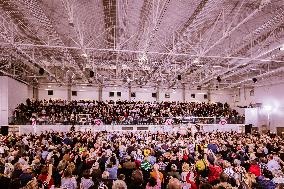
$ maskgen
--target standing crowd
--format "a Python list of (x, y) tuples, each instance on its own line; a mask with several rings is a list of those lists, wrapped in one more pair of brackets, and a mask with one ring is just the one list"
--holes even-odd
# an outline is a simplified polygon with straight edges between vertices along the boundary
[(35, 189), (39, 188), (92, 189), (160, 189), (164, 188), (173, 189), (231, 189), (235, 188), (242, 189), (268, 189), (283, 188), (284, 143), (281, 137), (271, 134), (243, 134), (232, 132), (195, 133), (193, 137), (190, 131), (186, 133), (133, 132), (77, 132), (71, 131), (64, 133), (47, 132), (39, 135), (24, 135), (20, 136), (10, 135), (0, 137), (0, 184), (3, 189)]

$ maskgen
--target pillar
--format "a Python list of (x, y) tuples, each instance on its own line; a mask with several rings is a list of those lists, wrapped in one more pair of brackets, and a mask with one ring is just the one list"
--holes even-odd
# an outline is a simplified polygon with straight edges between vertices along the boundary
[(33, 86), (32, 89), (32, 98), (36, 100), (38, 100), (39, 95), (39, 91), (37, 87)]
[(131, 101), (131, 97), (132, 89), (130, 85), (128, 88), (129, 89), (128, 92), (129, 90), (128, 96), (128, 100)]
[(211, 101), (211, 89), (208, 89), (207, 94), (207, 98), (209, 104)]
[(183, 83), (182, 92), (182, 102), (185, 102), (185, 96), (186, 94), (185, 89), (185, 85)]
[(159, 102), (160, 100), (159, 101), (160, 97), (159, 99), (160, 95), (160, 91), (158, 86), (156, 89), (156, 101)]
[(68, 84), (67, 87), (67, 100), (70, 101), (72, 100), (72, 93), (71, 84)]
[(102, 101), (102, 85), (99, 85), (98, 92), (98, 100), (101, 101)]

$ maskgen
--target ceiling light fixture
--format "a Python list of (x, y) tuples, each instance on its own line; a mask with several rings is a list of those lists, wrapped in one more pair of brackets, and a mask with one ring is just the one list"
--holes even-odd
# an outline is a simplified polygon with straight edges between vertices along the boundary
[(142, 62), (148, 61), (148, 59), (146, 53), (144, 53), (139, 57), (139, 61)]
[(260, 60), (263, 62), (268, 62), (272, 60), (262, 59), (264, 60)]
[(199, 63), (199, 58), (195, 58), (193, 61), (193, 63), (196, 63), (194, 64)]
[(222, 66), (218, 65), (214, 65), (211, 67), (216, 68), (222, 68)]
[(81, 54), (81, 56), (87, 58), (89, 56), (85, 53)]

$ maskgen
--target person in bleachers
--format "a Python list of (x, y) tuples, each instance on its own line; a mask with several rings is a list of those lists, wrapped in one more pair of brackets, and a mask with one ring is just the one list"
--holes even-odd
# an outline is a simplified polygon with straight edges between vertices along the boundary
[[(229, 123), (243, 123), (243, 116), (238, 114), (238, 112), (230, 107), (226, 102), (225, 104), (219, 103), (204, 103), (188, 102), (184, 103), (178, 102), (159, 102), (161, 103), (154, 102), (152, 103), (148, 102), (118, 101), (116, 102), (112, 101), (108, 102), (96, 101), (82, 101), (46, 100), (34, 101), (27, 99), (26, 104), (21, 104), (14, 110), (14, 120), (15, 124), (29, 124), (29, 120), (33, 115), (38, 118), (38, 124), (81, 124), (78, 115), (90, 115), (89, 120), (85, 120), (86, 123), (90, 123), (96, 119), (101, 119), (104, 124), (163, 124), (165, 119), (169, 118), (173, 118), (174, 123), (178, 124), (186, 120), (186, 118), (190, 116), (197, 117), (216, 117), (218, 118), (223, 117), (227, 119)], [(194, 122), (206, 123), (210, 123), (214, 120), (202, 119), (193, 119)]]

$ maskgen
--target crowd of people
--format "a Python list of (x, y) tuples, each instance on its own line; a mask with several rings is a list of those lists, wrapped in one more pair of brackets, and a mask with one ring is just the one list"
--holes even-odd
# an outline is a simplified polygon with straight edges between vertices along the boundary
[(215, 123), (222, 119), (227, 119), (227, 123), (243, 123), (244, 119), (244, 116), (240, 115), (226, 103), (206, 103), (188, 102), (184, 103), (178, 102), (144, 102), (140, 101), (136, 102), (132, 101), (84, 101), (48, 100), (33, 100), (27, 99), (25, 104), (23, 103), (18, 106), (15, 110), (13, 119), (11, 122), (15, 124), (31, 124), (31, 119), (32, 117), (36, 118), (38, 124), (63, 124), (67, 125), (74, 124), (94, 124), (97, 119), (101, 120), (105, 124), (164, 124), (167, 119), (172, 119), (173, 124), (186, 123), (190, 122), (195, 123)]
[(193, 137), (191, 132), (181, 133), (138, 132), (134, 133), (130, 132), (77, 132), (72, 131), (64, 133), (45, 132), (39, 135), (32, 134), (19, 136), (15, 135), (0, 136), (0, 182), (1, 188), (10, 189), (24, 189), (51, 188), (74, 189), (160, 189), (164, 188), (173, 189), (269, 189), (283, 188), (284, 143), (282, 138), (273, 134), (243, 134), (231, 132), (216, 132), (206, 133), (196, 132)]

